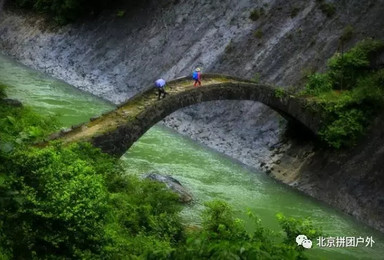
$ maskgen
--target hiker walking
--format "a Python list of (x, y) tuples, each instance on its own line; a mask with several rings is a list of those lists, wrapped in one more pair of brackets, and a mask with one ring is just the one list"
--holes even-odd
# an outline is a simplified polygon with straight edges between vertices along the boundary
[(161, 96), (161, 94), (163, 94), (163, 98), (165, 98), (166, 94), (167, 94), (169, 93), (165, 92), (165, 87), (166, 83), (164, 79), (159, 79), (155, 81), (155, 87), (157, 88), (158, 92), (158, 100), (160, 100)]
[(201, 86), (201, 75), (200, 68), (196, 68), (194, 72), (193, 73), (192, 77), (195, 81), (194, 83), (194, 87), (196, 87), (198, 83), (199, 86)]

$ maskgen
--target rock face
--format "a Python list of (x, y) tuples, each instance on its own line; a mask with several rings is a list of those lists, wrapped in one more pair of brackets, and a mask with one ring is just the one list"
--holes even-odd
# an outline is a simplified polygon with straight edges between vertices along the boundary
[[(170, 1), (152, 1), (151, 5), (141, 10), (127, 11), (125, 17), (117, 17), (115, 12), (106, 12), (97, 19), (50, 30), (41, 18), (30, 15), (22, 15), (8, 11), (0, 13), (0, 50), (29, 66), (45, 72), (77, 87), (118, 103), (123, 101), (149, 85), (160, 76), (167, 80), (180, 76), (189, 75), (195, 66), (201, 66), (204, 72), (217, 72), (247, 78), (260, 78), (260, 82), (283, 86), (297, 86), (308, 72), (324, 69), (328, 58), (338, 49), (340, 37), (347, 26), (353, 28), (352, 39), (343, 45), (345, 49), (364, 38), (384, 39), (383, 0), (373, 0), (327, 1), (336, 8), (334, 15), (323, 13), (318, 0), (295, 0), (291, 1), (277, 0), (264, 1), (244, 0), (234, 1), (184, 0)], [(284, 123), (276, 113), (259, 103), (250, 101), (215, 101), (182, 109), (164, 119), (165, 124), (188, 136), (249, 165), (258, 168), (265, 161), (264, 169), (272, 173), (279, 167), (273, 167), (273, 162), (280, 160), (280, 166), (286, 165), (287, 174), (295, 172), (290, 180), (282, 178), (284, 182), (294, 185), (299, 183), (303, 190), (319, 199), (323, 198), (343, 210), (384, 231), (377, 214), (374, 222), (370, 222), (364, 212), (377, 212), (376, 206), (384, 208), (383, 203), (354, 203), (359, 200), (351, 188), (347, 189), (334, 200), (328, 196), (328, 187), (347, 187), (350, 179), (342, 165), (336, 164), (325, 153), (322, 163), (324, 172), (330, 170), (332, 165), (337, 165), (331, 172), (342, 174), (336, 179), (320, 178), (319, 190), (315, 192), (311, 187), (315, 187), (318, 180), (308, 177), (312, 171), (319, 172), (315, 169), (316, 161), (306, 166), (305, 158), (318, 152), (312, 150), (310, 145), (296, 147), (289, 142), (274, 149), (280, 141), (280, 136), (284, 128)], [(379, 160), (384, 145), (382, 141), (369, 155), (370, 160)], [(255, 21), (248, 18), (254, 9), (261, 14)], [(375, 188), (375, 194), (370, 195), (372, 199), (381, 197), (380, 188)], [(357, 156), (351, 155), (350, 165), (357, 161)], [(362, 149), (363, 159), (368, 151)], [(369, 186), (365, 186), (366, 193), (370, 193)], [(377, 167), (377, 174), (384, 172)], [(367, 172), (367, 167), (360, 170)], [(305, 170), (307, 175), (300, 175)]]
[(155, 181), (163, 183), (171, 190), (178, 194), (181, 202), (185, 203), (189, 203), (193, 201), (193, 198), (191, 193), (184, 187), (182, 185), (180, 182), (171, 176), (167, 175), (163, 175), (156, 173), (149, 173), (144, 175), (144, 178)]
[(312, 147), (306, 143), (293, 143), (280, 159), (281, 161), (279, 165), (274, 165), (273, 176), (316, 198), (342, 210), (383, 232), (384, 232), (384, 138), (383, 130), (384, 128), (384, 112), (376, 118), (369, 129), (367, 129), (366, 136), (360, 140), (359, 144), (351, 149), (340, 151), (332, 151), (321, 149), (314, 151)]
[[(104, 13), (97, 19), (50, 30), (40, 17), (3, 11), (0, 15), (0, 50), (29, 66), (45, 72), (84, 90), (118, 103), (122, 102), (149, 85), (160, 76), (168, 80), (180, 76), (189, 75), (196, 65), (202, 67), (203, 72), (217, 72), (247, 78), (260, 78), (260, 82), (283, 86), (295, 86), (307, 72), (324, 68), (326, 61), (338, 48), (338, 39), (347, 25), (353, 27), (353, 38), (343, 47), (347, 48), (362, 38), (371, 37), (384, 38), (384, 22), (381, 18), (384, 11), (384, 5), (374, 0), (331, 1), (336, 11), (334, 15), (329, 17), (321, 11), (318, 1), (296, 0), (287, 2), (283, 0), (263, 1), (244, 0), (238, 1), (179, 0), (151, 1), (145, 8), (131, 11), (128, 5), (125, 17), (117, 17), (114, 11)], [(269, 161), (272, 154), (270, 147), (277, 143), (285, 123), (273, 111), (262, 105), (251, 101), (216, 101), (190, 107), (176, 112), (165, 119), (165, 124), (188, 136), (256, 168), (264, 161)], [(253, 10), (263, 10), (255, 22), (248, 17)]]

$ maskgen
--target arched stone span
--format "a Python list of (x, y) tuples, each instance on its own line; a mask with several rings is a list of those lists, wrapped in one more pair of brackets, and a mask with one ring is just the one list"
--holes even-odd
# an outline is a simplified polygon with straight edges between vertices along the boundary
[(136, 141), (149, 129), (159, 121), (175, 111), (181, 108), (207, 101), (222, 100), (248, 100), (261, 102), (280, 113), (286, 118), (297, 122), (316, 134), (320, 124), (320, 118), (318, 114), (312, 110), (307, 109), (307, 103), (305, 99), (283, 92), (272, 86), (264, 85), (241, 79), (234, 77), (215, 74), (205, 74), (203, 77), (203, 86), (194, 88), (190, 77), (184, 77), (168, 82), (167, 92), (170, 94), (164, 99), (158, 100), (153, 86), (130, 99), (116, 109), (88, 122), (54, 134), (48, 139), (53, 140), (57, 139), (61, 140), (65, 143), (77, 141), (89, 141), (95, 146), (100, 148), (105, 152), (116, 156), (120, 156), (126, 152), (131, 146)]

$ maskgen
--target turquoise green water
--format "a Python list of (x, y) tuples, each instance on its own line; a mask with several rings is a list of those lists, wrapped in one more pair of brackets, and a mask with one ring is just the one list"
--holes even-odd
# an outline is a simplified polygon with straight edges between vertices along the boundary
[[(322, 226), (327, 235), (336, 236), (372, 236), (375, 241), (372, 248), (363, 246), (355, 248), (313, 248), (306, 251), (311, 259), (383, 259), (384, 251), (384, 235), (327, 206), (275, 181), (262, 173), (257, 172), (239, 163), (194, 142), (164, 127), (155, 126), (146, 133), (121, 159), (124, 164), (128, 174), (140, 174), (154, 171), (165, 174), (171, 174), (193, 193), (195, 199), (195, 203), (184, 208), (182, 214), (186, 222), (194, 224), (199, 224), (199, 213), (203, 207), (203, 202), (214, 199), (222, 199), (231, 204), (240, 216), (246, 221), (244, 211), (248, 208), (261, 218), (263, 224), (271, 229), (280, 231), (275, 216), (276, 212), (281, 212), (287, 216), (300, 217), (311, 217), (317, 225)], [(21, 100), (43, 114), (58, 114), (62, 125), (67, 126), (88, 120), (91, 117), (113, 108), (112, 105), (93, 96), (77, 90), (66, 84), (24, 67), (5, 57), (0, 55), (0, 81), (10, 86), (7, 92), (10, 96)]]
[(45, 75), (34, 70), (29, 69), (0, 54), (0, 82), (6, 85), (10, 86), (6, 91), (9, 97), (14, 97), (26, 104), (33, 107), (41, 113), (48, 115), (57, 115), (62, 126), (68, 126), (87, 121), (93, 116), (99, 115), (114, 108), (112, 104), (94, 96), (85, 93), (63, 82)]

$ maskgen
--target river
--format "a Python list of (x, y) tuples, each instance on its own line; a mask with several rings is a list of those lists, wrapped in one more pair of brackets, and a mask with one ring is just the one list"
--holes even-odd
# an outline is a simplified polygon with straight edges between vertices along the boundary
[[(157, 125), (153, 127), (137, 142), (130, 149), (121, 159), (125, 167), (127, 174), (139, 174), (153, 172), (171, 175), (180, 181), (194, 196), (196, 202), (185, 207), (182, 212), (183, 220), (188, 224), (199, 225), (199, 214), (203, 208), (204, 202), (215, 199), (225, 200), (235, 209), (239, 217), (243, 219), (250, 231), (252, 226), (247, 220), (245, 212), (250, 208), (261, 220), (263, 225), (275, 231), (280, 232), (275, 215), (280, 212), (287, 216), (304, 218), (310, 217), (316, 225), (323, 227), (324, 232), (327, 236), (352, 237), (372, 237), (375, 242), (372, 247), (361, 244), (357, 247), (325, 248), (320, 248), (316, 246), (317, 241), (313, 241), (314, 248), (307, 250), (307, 256), (311, 259), (383, 259), (384, 251), (384, 235), (369, 227), (355, 220), (349, 216), (276, 181), (263, 173), (257, 171), (191, 140), (165, 127)], [(5, 56), (0, 55), (0, 82), (9, 86), (6, 91), (9, 97), (18, 99), (26, 105), (30, 106), (40, 113), (46, 115), (56, 115), (62, 127), (66, 127), (86, 121), (92, 117), (114, 108), (113, 104), (77, 89), (63, 82), (26, 67)]]

